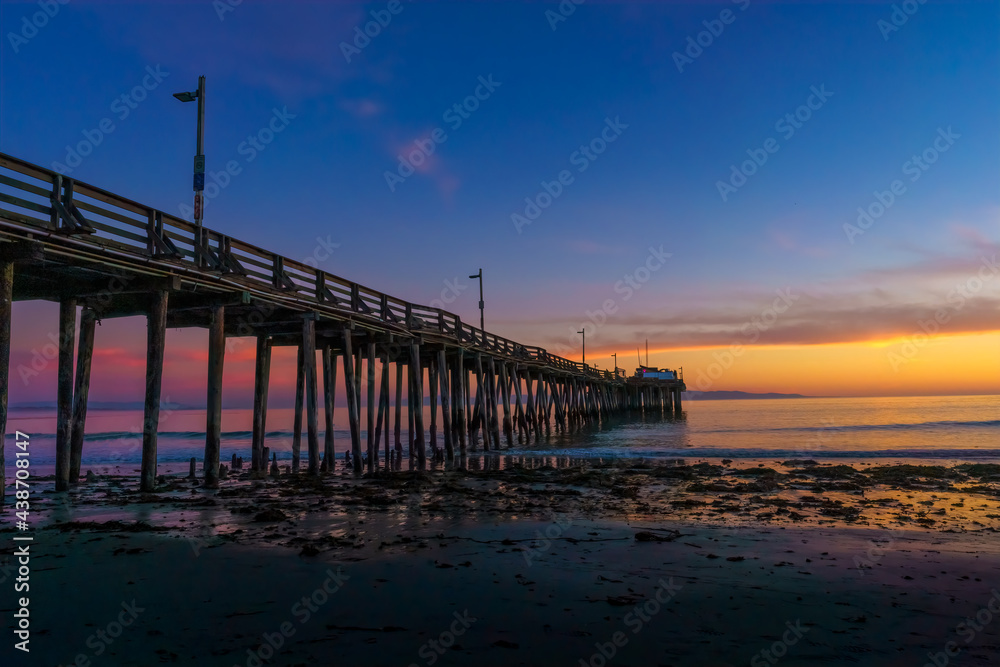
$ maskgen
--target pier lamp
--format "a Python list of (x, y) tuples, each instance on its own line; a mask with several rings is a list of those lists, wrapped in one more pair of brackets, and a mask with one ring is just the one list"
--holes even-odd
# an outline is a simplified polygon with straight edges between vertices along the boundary
[(577, 332), (578, 333), (582, 334), (582, 362), (586, 367), (585, 352), (585, 329)]
[(205, 76), (201, 75), (198, 80), (198, 87), (196, 91), (175, 93), (172, 95), (181, 102), (188, 102), (197, 101), (197, 120), (196, 153), (194, 160), (194, 218), (196, 227), (195, 236), (196, 260), (199, 266), (203, 266), (204, 258), (202, 250), (204, 246), (202, 225), (204, 200), (203, 194), (205, 178), (205, 161), (203, 139), (204, 135), (205, 95)]
[(481, 267), (477, 274), (471, 275), (468, 277), (471, 279), (479, 279), (479, 288), (480, 294), (479, 307), (481, 314), (481, 331), (484, 343), (485, 343), (484, 309), (483, 290), (483, 273)]
[(612, 356), (614, 360), (614, 372), (616, 376), (617, 374), (617, 354), (612, 352)]

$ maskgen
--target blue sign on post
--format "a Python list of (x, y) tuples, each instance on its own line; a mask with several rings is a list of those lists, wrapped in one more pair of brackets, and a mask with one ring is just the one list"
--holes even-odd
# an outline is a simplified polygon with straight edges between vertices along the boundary
[(194, 176), (194, 191), (203, 191), (205, 183), (205, 173), (195, 173)]

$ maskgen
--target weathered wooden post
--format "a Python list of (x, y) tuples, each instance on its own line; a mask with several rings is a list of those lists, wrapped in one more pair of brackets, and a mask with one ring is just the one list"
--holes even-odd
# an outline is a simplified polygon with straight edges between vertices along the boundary
[(358, 405), (359, 399), (355, 377), (354, 360), (352, 346), (352, 333), (350, 328), (344, 328), (344, 355), (345, 387), (347, 396), (348, 410), (352, 443), (352, 463), (355, 474), (362, 474), (362, 453), (360, 437), (359, 410)]
[(206, 413), (206, 435), (204, 465), (204, 487), (209, 488), (217, 488), (218, 484), (221, 444), (221, 426), (222, 392), (225, 346), (224, 307), (215, 306), (211, 309), (208, 348), (208, 367)]
[(388, 402), (389, 398), (388, 367), (388, 354), (384, 351), (381, 357), (381, 379), (374, 441), (376, 450), (378, 449), (384, 418), (385, 422), (385, 458), (388, 466), (390, 458), (390, 452), (388, 430), (388, 416), (389, 412)]
[(76, 484), (79, 479), (85, 430), (96, 323), (96, 316), (92, 308), (86, 307), (82, 309), (76, 368), (76, 381), (73, 399), (73, 414), (71, 430), (70, 462), (69, 479), (70, 484)]
[[(425, 436), (422, 410), (423, 402), (423, 375), (420, 356), (420, 350), (419, 343), (415, 340), (411, 340), (410, 346), (411, 354), (411, 367), (414, 371), (414, 387), (416, 402), (416, 408), (414, 415), (417, 436), (416, 441), (416, 451), (419, 463), (424, 463), (426, 458), (425, 445)], [(411, 409), (414, 407), (411, 403)]]
[(376, 412), (375, 397), (376, 378), (375, 367), (376, 345), (370, 333), (369, 336), (367, 362), (367, 398), (366, 402), (367, 414), (367, 449), (368, 459), (367, 470), (372, 473), (377, 457), (377, 448), (378, 444), (375, 429)]
[(455, 370), (455, 381), (456, 404), (459, 438), (460, 454), (464, 456), (467, 452), (467, 430), (466, 399), (464, 359), (464, 350), (459, 347), (456, 359)]
[(403, 380), (403, 364), (397, 357), (396, 365), (395, 402), (394, 425), (395, 451), (400, 459), (402, 454), (401, 431), (401, 411)]
[(76, 300), (69, 298), (65, 298), (60, 301), (59, 318), (57, 408), (56, 447), (56, 491), (67, 491), (69, 486), (72, 425), (73, 369), (73, 344), (75, 340), (76, 314)]
[(305, 363), (303, 346), (300, 344), (297, 349), (296, 372), (296, 383), (295, 404), (293, 418), (292, 463), (292, 473), (298, 473), (300, 468), (301, 441), (302, 429), (302, 413), (304, 398), (305, 381), (304, 372), (304, 363)]
[(159, 416), (165, 343), (168, 296), (166, 291), (161, 290), (154, 294), (147, 320), (147, 344), (146, 385), (144, 407), (143, 440), (140, 491), (151, 492), (155, 489), (157, 462), (157, 431), (159, 423)]
[(319, 474), (318, 411), (318, 392), (315, 331), (315, 314), (311, 313), (303, 318), (303, 338), (302, 345), (304, 365), (304, 379), (306, 394), (308, 454), (308, 474), (314, 476)]
[(263, 452), (265, 440), (267, 403), (268, 394), (271, 346), (266, 335), (258, 335), (256, 341), (256, 352), (253, 425), (252, 452), (251, 471), (266, 471), (267, 465), (267, 459), (263, 457)]
[(490, 355), (488, 373), (489, 379), (488, 386), (490, 401), (489, 400), (490, 412), (490, 423), (493, 445), (496, 450), (500, 450), (500, 427), (498, 411), (499, 398), (497, 394), (497, 379), (496, 364), (492, 355)]
[(336, 459), (335, 452), (334, 425), (336, 372), (336, 360), (330, 346), (325, 345), (322, 352), (324, 385), (324, 419), (325, 423), (323, 467), (327, 471), (334, 471)]
[(430, 422), (429, 439), (431, 451), (435, 459), (438, 455), (437, 436), (437, 389), (438, 385), (437, 376), (437, 365), (436, 358), (432, 358), (428, 364), (427, 370), (428, 382), (430, 390), (428, 393), (430, 412)]
[(4, 442), (5, 438), (7, 421), (12, 311), (14, 267), (14, 263), (8, 259), (0, 259), (0, 507), (4, 506), (6, 487)]
[[(438, 369), (439, 386), (441, 401), (442, 421), (445, 452), (448, 461), (454, 461), (454, 450), (451, 418), (449, 400), (449, 379), (446, 350), (443, 346), (438, 353)], [(432, 394), (436, 388), (432, 386)]]
[(507, 361), (501, 361), (499, 365), (500, 381), (502, 389), (503, 417), (503, 428), (507, 443), (509, 448), (513, 446), (513, 432), (510, 414), (511, 405), (510, 402), (510, 385), (507, 374)]

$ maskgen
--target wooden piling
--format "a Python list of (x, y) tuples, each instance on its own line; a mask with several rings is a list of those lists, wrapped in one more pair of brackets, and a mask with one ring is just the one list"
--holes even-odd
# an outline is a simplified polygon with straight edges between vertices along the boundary
[(96, 323), (96, 316), (92, 309), (86, 307), (82, 309), (76, 366), (76, 378), (73, 399), (73, 413), (71, 429), (69, 483), (76, 484), (79, 479), (88, 402)]
[[(438, 353), (437, 376), (438, 374), (441, 403), (442, 420), (445, 454), (448, 461), (454, 461), (454, 449), (452, 427), (449, 400), (449, 379), (446, 350), (443, 347)], [(432, 386), (432, 394), (436, 388)]]
[(347, 396), (348, 410), (352, 443), (352, 462), (354, 474), (361, 474), (363, 462), (360, 435), (359, 410), (359, 399), (355, 377), (354, 357), (352, 347), (352, 331), (348, 328), (344, 328), (344, 362), (345, 388)]
[(155, 490), (157, 464), (157, 431), (159, 424), (159, 417), (165, 343), (168, 296), (166, 291), (156, 291), (147, 318), (147, 344), (146, 385), (144, 407), (143, 440), (140, 491), (151, 492)]
[(402, 389), (403, 387), (403, 365), (401, 361), (397, 359), (396, 364), (395, 402), (394, 425), (395, 450), (400, 458), (402, 453), (401, 432)]
[(218, 488), (218, 482), (221, 446), (221, 426), (222, 392), (225, 346), (224, 307), (216, 306), (211, 309), (208, 346), (208, 360), (206, 414), (206, 434), (204, 464), (204, 487), (209, 488)]
[(438, 385), (437, 378), (437, 363), (436, 358), (432, 358), (427, 367), (427, 373), (429, 388), (428, 396), (430, 411), (430, 418), (429, 441), (432, 454), (435, 459), (438, 455), (437, 434), (437, 389)]
[(464, 456), (467, 452), (467, 427), (468, 425), (466, 411), (467, 402), (466, 398), (467, 394), (465, 386), (464, 351), (459, 347), (456, 359), (455, 367), (456, 389), (455, 387), (459, 440), (460, 454)]
[(388, 375), (388, 356), (384, 352), (381, 358), (381, 378), (374, 441), (376, 450), (378, 449), (384, 418), (386, 427), (385, 452), (386, 464), (390, 459), (390, 453), (388, 433), (388, 400), (389, 396)]
[(303, 318), (303, 339), (302, 344), (304, 363), (304, 377), (306, 393), (308, 458), (308, 474), (314, 476), (319, 474), (320, 463), (319, 458), (318, 427), (318, 393), (315, 330), (315, 318), (311, 315)]
[(336, 457), (335, 452), (334, 423), (336, 375), (336, 361), (331, 348), (328, 344), (322, 351), (324, 386), (324, 448), (323, 465), (326, 471), (334, 472)]
[(69, 484), (72, 423), (73, 371), (73, 344), (75, 340), (76, 314), (76, 300), (63, 298), (60, 302), (59, 317), (58, 362), (56, 452), (56, 471), (55, 488), (56, 492), (68, 490)]
[(251, 471), (266, 471), (267, 461), (263, 456), (266, 428), (266, 417), (270, 363), (271, 347), (266, 335), (258, 335), (256, 343), (255, 379), (253, 417), (252, 459), (251, 466)]
[(368, 472), (372, 472), (377, 458), (377, 448), (378, 444), (375, 429), (376, 412), (375, 397), (376, 378), (375, 369), (376, 344), (370, 336), (367, 346), (367, 397), (366, 401), (367, 417), (367, 449), (368, 461), (367, 468)]
[(423, 400), (423, 375), (420, 357), (420, 347), (418, 341), (414, 340), (410, 342), (411, 358), (411, 367), (414, 371), (414, 389), (416, 401), (414, 416), (416, 431), (416, 453), (420, 464), (424, 463), (426, 458), (424, 425), (422, 412)]
[(6, 489), (5, 462), (5, 438), (7, 422), (9, 381), (11, 331), (13, 291), (14, 265), (12, 261), (0, 260), (0, 478), (3, 482), (0, 486), (0, 507), (4, 506)]
[(510, 398), (510, 385), (507, 373), (507, 362), (501, 361), (499, 365), (500, 382), (502, 390), (501, 392), (503, 409), (503, 428), (507, 443), (509, 448), (513, 446), (513, 433), (510, 413), (511, 409)]
[(292, 473), (298, 473), (300, 469), (301, 441), (302, 431), (302, 413), (304, 398), (305, 379), (304, 374), (304, 351), (301, 343), (297, 349), (296, 372), (296, 388), (293, 418), (292, 461)]

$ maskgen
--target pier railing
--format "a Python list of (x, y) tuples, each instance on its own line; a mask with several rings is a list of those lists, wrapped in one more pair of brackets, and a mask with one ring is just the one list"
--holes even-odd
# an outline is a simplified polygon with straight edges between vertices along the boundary
[(95, 251), (120, 258), (129, 258), (167, 272), (179, 272), (209, 280), (224, 277), (227, 282), (287, 301), (291, 300), (304, 309), (377, 321), (392, 329), (403, 329), (412, 334), (435, 333), (464, 346), (607, 382), (623, 382), (621, 376), (554, 355), (539, 347), (527, 346), (465, 324), (458, 315), (439, 309), (411, 303), (326, 272), (208, 228), (199, 228), (191, 222), (0, 152), (0, 226), (20, 228), (36, 237), (69, 242), (80, 252)]

